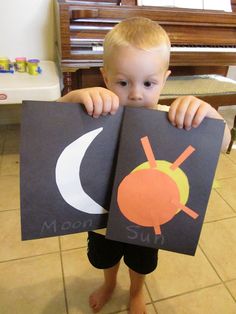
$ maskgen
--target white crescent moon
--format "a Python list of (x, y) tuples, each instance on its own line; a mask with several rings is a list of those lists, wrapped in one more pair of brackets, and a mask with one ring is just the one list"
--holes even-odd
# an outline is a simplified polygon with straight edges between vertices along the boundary
[(80, 171), (81, 163), (85, 154), (85, 153), (89, 146), (95, 138), (104, 128), (99, 128), (85, 134), (67, 146), (62, 152), (57, 161), (55, 171), (56, 183), (61, 194), (64, 200), (69, 204), (76, 209), (86, 213), (95, 214), (104, 214), (109, 212), (94, 201), (90, 196), (86, 194), (82, 186), (80, 178)]

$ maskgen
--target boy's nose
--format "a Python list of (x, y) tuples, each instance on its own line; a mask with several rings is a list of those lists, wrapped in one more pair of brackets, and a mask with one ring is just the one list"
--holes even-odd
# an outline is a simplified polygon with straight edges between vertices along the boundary
[(142, 98), (142, 94), (141, 92), (137, 87), (133, 87), (129, 92), (129, 99), (132, 100), (136, 100), (134, 101), (141, 100), (142, 100), (143, 96)]

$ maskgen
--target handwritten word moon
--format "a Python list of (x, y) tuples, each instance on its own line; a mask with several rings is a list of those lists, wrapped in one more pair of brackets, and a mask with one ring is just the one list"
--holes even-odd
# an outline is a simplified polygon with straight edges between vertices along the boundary
[(61, 195), (66, 202), (74, 208), (80, 211), (85, 212), (91, 214), (103, 214), (107, 213), (107, 210), (97, 203), (87, 194), (85, 192), (82, 186), (80, 178), (80, 169), (83, 158), (88, 148), (92, 142), (96, 137), (104, 128), (99, 128), (85, 134), (73, 142), (64, 149), (58, 159), (55, 170), (56, 183)]

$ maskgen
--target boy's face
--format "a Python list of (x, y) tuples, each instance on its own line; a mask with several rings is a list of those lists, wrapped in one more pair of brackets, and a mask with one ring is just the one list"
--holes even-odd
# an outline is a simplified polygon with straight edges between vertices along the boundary
[(105, 83), (108, 89), (114, 92), (119, 98), (121, 105), (126, 105), (138, 107), (144, 107), (151, 108), (158, 103), (161, 91), (170, 72), (166, 70), (165, 64), (165, 60), (163, 56), (163, 51), (158, 50), (158, 48), (148, 51), (143, 50), (131, 47), (121, 47), (112, 54), (105, 71), (105, 69), (101, 69)]

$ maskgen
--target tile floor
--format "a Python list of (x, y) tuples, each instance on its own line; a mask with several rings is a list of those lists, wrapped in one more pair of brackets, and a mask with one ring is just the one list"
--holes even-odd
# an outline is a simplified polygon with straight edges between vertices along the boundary
[[(87, 301), (90, 291), (100, 284), (102, 273), (91, 267), (86, 259), (86, 234), (80, 234), (37, 240), (22, 242), (20, 238), (19, 185), (19, 137), (20, 129), (19, 125), (0, 126), (0, 129), (0, 236), (0, 314), (91, 314)], [(195, 257), (161, 251), (159, 255), (159, 268), (146, 279), (145, 289), (148, 314), (236, 314), (236, 184), (236, 146), (230, 155), (222, 154), (217, 168), (216, 179), (212, 192), (197, 252)], [(123, 263), (119, 275), (119, 283), (112, 300), (101, 312), (103, 314), (120, 313), (127, 314), (127, 293), (129, 284), (127, 270)], [(232, 118), (236, 113), (236, 108), (222, 111), (232, 126)]]

